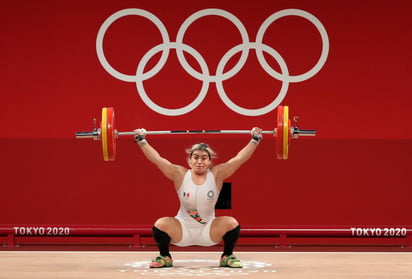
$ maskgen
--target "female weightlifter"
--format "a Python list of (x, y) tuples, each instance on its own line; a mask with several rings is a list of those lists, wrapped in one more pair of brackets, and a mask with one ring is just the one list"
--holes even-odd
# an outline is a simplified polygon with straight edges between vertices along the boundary
[(196, 144), (187, 150), (190, 169), (172, 163), (160, 155), (145, 139), (146, 130), (142, 128), (135, 130), (135, 139), (147, 159), (158, 167), (163, 174), (173, 182), (180, 201), (180, 209), (175, 217), (163, 217), (158, 219), (153, 226), (153, 235), (161, 255), (152, 260), (149, 268), (173, 267), (172, 257), (169, 251), (169, 243), (183, 247), (192, 245), (207, 246), (213, 246), (224, 240), (224, 250), (220, 260), (220, 267), (241, 268), (243, 263), (232, 254), (240, 233), (240, 225), (235, 218), (227, 216), (215, 217), (215, 205), (224, 180), (233, 174), (252, 156), (263, 136), (260, 128), (254, 127), (251, 131), (252, 138), (244, 148), (239, 151), (237, 155), (226, 162), (212, 167), (212, 160), (216, 154), (207, 144), (201, 143)]

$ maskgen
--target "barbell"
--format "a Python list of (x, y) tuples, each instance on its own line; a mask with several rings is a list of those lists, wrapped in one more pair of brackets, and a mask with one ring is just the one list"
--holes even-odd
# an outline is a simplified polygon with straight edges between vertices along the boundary
[[(76, 132), (76, 138), (91, 138), (95, 140), (100, 140), (102, 145), (103, 157), (104, 161), (114, 161), (116, 156), (116, 139), (120, 136), (133, 136), (137, 134), (134, 132), (120, 132), (116, 130), (114, 107), (103, 107), (102, 110), (101, 117), (100, 128), (96, 128), (96, 119), (94, 119), (94, 128), (92, 131), (84, 132)], [(287, 159), (288, 157), (290, 140), (292, 138), (297, 138), (300, 136), (316, 136), (316, 130), (303, 130), (298, 128), (298, 116), (293, 118), (294, 123), (293, 127), (291, 121), (289, 118), (289, 106), (278, 106), (277, 113), (276, 127), (272, 130), (263, 130), (261, 134), (272, 134), (277, 139), (276, 146), (277, 159)], [(250, 134), (250, 130), (168, 130), (164, 131), (147, 131), (147, 135), (185, 134)]]

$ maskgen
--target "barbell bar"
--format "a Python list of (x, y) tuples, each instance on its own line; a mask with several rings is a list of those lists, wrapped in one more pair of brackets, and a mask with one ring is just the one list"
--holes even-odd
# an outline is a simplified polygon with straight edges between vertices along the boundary
[[(137, 134), (133, 131), (123, 132), (116, 131), (114, 107), (102, 107), (102, 118), (100, 124), (100, 128), (97, 128), (96, 123), (96, 119), (94, 119), (94, 128), (92, 131), (82, 132), (76, 132), (75, 136), (78, 139), (90, 138), (96, 140), (101, 140), (102, 144), (103, 158), (106, 161), (114, 161), (116, 156), (116, 139), (120, 136), (133, 136)], [(272, 130), (263, 130), (261, 134), (271, 134), (277, 139), (276, 148), (277, 159), (287, 159), (289, 150), (290, 140), (292, 138), (297, 138), (300, 136), (316, 136), (316, 130), (307, 130), (299, 129), (297, 122), (298, 117), (293, 118), (294, 123), (293, 127), (291, 121), (289, 118), (289, 106), (278, 106), (277, 111), (277, 126)], [(147, 131), (147, 135), (197, 134), (250, 134), (250, 130), (167, 130), (151, 131)]]

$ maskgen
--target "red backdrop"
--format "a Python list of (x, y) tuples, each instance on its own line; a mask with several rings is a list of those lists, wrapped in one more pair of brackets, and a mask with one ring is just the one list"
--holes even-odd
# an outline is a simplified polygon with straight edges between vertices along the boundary
[[(410, 174), (412, 141), (410, 106), (411, 102), (410, 83), (412, 38), (408, 35), (412, 27), (408, 12), (412, 7), (411, 1), (347, 1), (340, 3), (328, 1), (173, 1), (173, 5), (164, 1), (1, 1), (1, 77), (0, 90), (2, 98), (0, 141), (2, 147), (0, 224), (151, 224), (157, 217), (176, 214), (178, 204), (172, 185), (145, 159), (130, 138), (120, 138), (116, 162), (103, 162), (99, 142), (73, 139), (75, 131), (92, 130), (92, 117), (100, 118), (101, 106), (113, 106), (116, 111), (118, 131), (129, 131), (142, 126), (150, 130), (187, 129), (248, 129), (256, 125), (270, 130), (275, 127), (276, 109), (257, 116), (242, 115), (230, 109), (220, 98), (214, 81), (210, 82), (205, 99), (194, 110), (179, 116), (162, 115), (148, 107), (137, 93), (136, 82), (125, 82), (110, 75), (99, 61), (96, 49), (96, 37), (102, 25), (112, 14), (127, 8), (141, 9), (155, 15), (165, 26), (170, 42), (175, 42), (180, 26), (194, 13), (207, 8), (221, 9), (236, 16), (246, 29), (250, 42), (254, 42), (260, 26), (272, 14), (285, 9), (299, 9), (311, 14), (322, 23), (327, 33), (329, 50), (324, 66), (312, 77), (301, 82), (290, 82), (282, 105), (290, 105), (291, 115), (300, 115), (300, 128), (317, 129), (317, 138), (292, 140), (289, 161), (278, 161), (275, 155), (275, 140), (267, 136), (250, 162), (231, 178), (233, 190), (232, 210), (222, 210), (217, 213), (235, 215), (243, 224), (256, 225), (274, 224), (285, 225), (412, 225)], [(285, 16), (268, 25), (263, 42), (281, 55), (291, 76), (303, 74), (316, 64), (324, 46), (315, 25), (299, 16)], [(159, 31), (147, 18), (139, 16), (125, 16), (113, 22), (105, 34), (103, 48), (108, 62), (118, 71), (132, 76), (136, 74), (138, 64), (149, 50), (163, 41)], [(205, 16), (195, 21), (188, 27), (183, 40), (191, 52), (184, 55), (194, 69), (201, 72), (201, 67), (192, 54), (196, 50), (206, 62), (211, 76), (215, 76), (220, 59), (242, 41), (238, 30), (230, 21), (218, 16)], [(250, 49), (244, 65), (234, 76), (222, 82), (228, 96), (238, 106), (253, 109), (265, 106), (275, 99), (283, 83), (269, 76), (259, 63), (254, 49)], [(178, 61), (175, 50), (171, 49), (165, 65), (157, 74), (143, 82), (148, 96), (158, 105), (173, 109), (187, 105), (195, 99), (203, 83), (189, 74)], [(230, 159), (248, 140), (248, 136), (148, 136), (149, 140), (164, 156), (177, 163), (185, 164), (184, 149), (197, 141), (207, 141), (219, 154), (218, 163)], [(269, 65), (278, 72), (281, 67), (279, 61), (264, 53)], [(145, 72), (154, 67), (161, 56), (159, 52), (148, 61)], [(229, 61), (225, 72), (236, 64), (241, 55), (237, 53)]]

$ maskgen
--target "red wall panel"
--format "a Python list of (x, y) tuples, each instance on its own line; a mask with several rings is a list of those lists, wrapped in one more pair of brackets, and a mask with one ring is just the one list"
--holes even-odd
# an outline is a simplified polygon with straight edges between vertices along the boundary
[[(114, 13), (127, 8), (138, 8), (154, 14), (165, 25), (171, 42), (175, 42), (180, 26), (195, 12), (208, 8), (218, 8), (231, 13), (242, 22), (248, 34), (250, 42), (254, 42), (260, 26), (272, 14), (285, 9), (300, 9), (312, 14), (323, 24), (329, 38), (329, 51), (325, 64), (317, 74), (303, 82), (290, 82), (282, 105), (290, 105), (291, 115), (300, 115), (300, 127), (318, 130), (317, 138), (293, 140), (288, 161), (277, 161), (275, 154), (275, 140), (267, 136), (250, 162), (229, 180), (233, 185), (233, 210), (218, 212), (236, 216), (244, 223), (254, 225), (277, 224), (321, 225), (370, 224), (411, 225), (409, 172), (412, 143), (409, 76), (411, 69), (411, 37), (407, 36), (412, 24), (407, 13), (412, 4), (408, 1), (392, 1), (389, 7), (386, 1), (333, 3), (329, 1), (176, 1), (172, 4), (164, 1), (61, 1), (15, 2), (3, 0), (0, 6), (4, 14), (0, 19), (2, 42), (0, 49), (2, 63), (0, 90), (2, 98), (0, 143), (3, 148), (0, 217), (0, 224), (38, 223), (81, 224), (149, 224), (162, 215), (174, 215), (177, 210), (177, 199), (171, 185), (141, 154), (130, 138), (119, 139), (117, 161), (109, 163), (102, 162), (99, 142), (74, 139), (74, 132), (92, 129), (92, 117), (100, 118), (101, 106), (115, 106), (118, 130), (127, 131), (142, 127), (152, 130), (187, 129), (248, 129), (256, 125), (269, 130), (275, 127), (276, 110), (257, 116), (244, 116), (233, 111), (220, 99), (215, 82), (210, 82), (206, 97), (198, 107), (189, 113), (177, 116), (161, 115), (145, 105), (137, 92), (136, 83), (122, 81), (113, 77), (101, 66), (96, 51), (96, 39), (103, 22)], [(310, 70), (319, 58), (323, 43), (315, 26), (301, 17), (288, 16), (274, 21), (265, 32), (264, 42), (282, 56), (291, 75), (298, 75)], [(103, 45), (107, 59), (116, 70), (131, 75), (136, 73), (139, 62), (151, 48), (162, 42), (159, 31), (148, 19), (137, 16), (127, 16), (115, 21), (106, 32)], [(241, 42), (239, 32), (231, 22), (219, 16), (208, 16), (196, 20), (185, 32), (184, 42), (202, 55), (208, 66), (210, 75), (214, 75), (221, 59), (230, 49)], [(277, 95), (283, 83), (269, 76), (259, 63), (255, 51), (251, 49), (244, 66), (235, 76), (223, 82), (228, 97), (240, 106), (253, 109), (268, 105)], [(143, 82), (148, 96), (159, 105), (170, 108), (182, 107), (195, 99), (203, 82), (189, 75), (177, 60), (175, 49), (171, 49), (163, 70)], [(165, 157), (185, 165), (184, 149), (197, 141), (207, 141), (218, 151), (220, 162), (229, 159), (248, 141), (247, 136), (183, 136), (163, 137), (150, 136), (149, 140)], [(201, 71), (201, 66), (191, 54), (184, 55), (195, 70)], [(268, 64), (276, 71), (280, 70), (279, 62), (265, 53)], [(146, 70), (152, 69), (160, 57), (160, 52), (147, 62)], [(241, 55), (237, 52), (228, 63), (225, 72), (236, 64)]]

